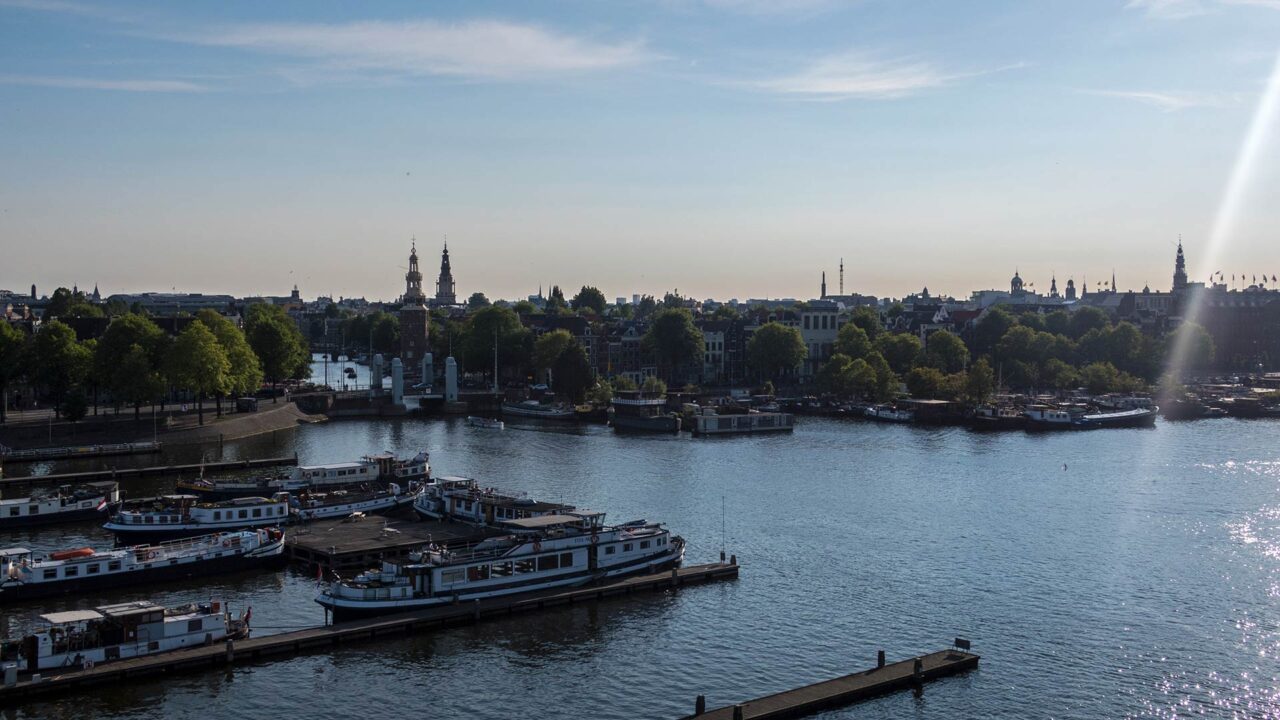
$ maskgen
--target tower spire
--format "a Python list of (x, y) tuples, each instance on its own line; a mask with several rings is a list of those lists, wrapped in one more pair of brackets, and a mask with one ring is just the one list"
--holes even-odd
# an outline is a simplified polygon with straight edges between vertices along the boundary
[(844, 278), (844, 266), (843, 259), (841, 256), (840, 260), (839, 271), (839, 292), (842, 297), (844, 294), (844, 286), (843, 282)]

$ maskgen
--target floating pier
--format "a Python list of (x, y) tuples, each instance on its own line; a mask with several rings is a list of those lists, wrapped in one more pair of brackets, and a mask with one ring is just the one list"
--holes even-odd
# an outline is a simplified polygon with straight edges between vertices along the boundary
[[(705, 697), (699, 696), (695, 702), (695, 713), (683, 720), (777, 720), (800, 717), (908, 688), (920, 688), (924, 683), (968, 671), (977, 668), (980, 656), (960, 649), (950, 649), (884, 665), (884, 653), (880, 650), (878, 667), (738, 704), (705, 711)], [(961, 641), (963, 647), (968, 645), (967, 641)]]
[(474, 543), (502, 532), (493, 529), (457, 522), (418, 521), (379, 516), (367, 516), (358, 521), (336, 520), (313, 521), (303, 525), (290, 527), (286, 533), (286, 555), (295, 562), (336, 570), (358, 567), (362, 569), (375, 566), (382, 560), (399, 559), (429, 543), (449, 546)]
[(288, 466), (297, 465), (297, 456), (233, 461), (224, 461), (164, 466), (115, 468), (95, 471), (25, 476), (0, 479), (0, 488), (41, 484), (62, 484), (127, 478), (206, 473), (230, 470)]
[(641, 576), (568, 590), (553, 589), (521, 595), (458, 603), (416, 612), (344, 623), (182, 650), (146, 657), (104, 663), (85, 670), (46, 671), (37, 679), (23, 679), (12, 685), (0, 685), (0, 705), (15, 705), (45, 694), (62, 694), (81, 687), (104, 683), (121, 683), (137, 678), (200, 670), (217, 666), (253, 663), (382, 638), (401, 639), (410, 634), (559, 606), (593, 602), (637, 593), (674, 590), (684, 586), (733, 579), (738, 576), (738, 565), (733, 561), (691, 566), (657, 574)]
[(38, 448), (23, 450), (12, 450), (0, 451), (0, 460), (11, 462), (28, 462), (55, 459), (73, 459), (121, 455), (159, 453), (162, 446), (161, 442), (145, 442)]

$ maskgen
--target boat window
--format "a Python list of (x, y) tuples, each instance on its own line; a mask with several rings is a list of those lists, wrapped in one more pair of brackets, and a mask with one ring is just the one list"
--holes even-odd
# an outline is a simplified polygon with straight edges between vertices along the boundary
[(633, 543), (627, 543), (623, 545), (623, 550), (624, 552), (628, 552), (632, 551), (633, 547)]
[(616, 553), (616, 545), (610, 545), (605, 548), (605, 554), (610, 555)]
[(57, 575), (57, 568), (53, 569), (47, 569), (43, 571), (43, 579), (48, 580), (52, 579), (56, 579)]
[(238, 516), (241, 520), (247, 518), (247, 510), (240, 510)]
[(441, 580), (442, 584), (461, 582), (465, 579), (465, 574), (463, 569), (455, 569), (453, 570), (445, 570), (441, 572)]
[(560, 567), (568, 567), (573, 565), (573, 553), (562, 553), (560, 556)]
[(554, 555), (545, 555), (537, 558), (537, 569), (541, 571), (557, 569), (559, 567), (558, 556)]
[(277, 507), (277, 514), (279, 515), (283, 515), (285, 511), (285, 510), (284, 506), (281, 506)]
[(29, 514), (34, 515), (39, 513), (39, 505), (30, 505), (28, 510)]
[(485, 565), (471, 566), (467, 568), (468, 581), (474, 581), (489, 579), (489, 565)]
[(194, 619), (188, 621), (188, 632), (191, 633), (200, 632), (203, 628), (203, 623), (202, 619)]
[(643, 549), (648, 549), (650, 546), (650, 541), (641, 541), (640, 544), (640, 548)]
[(517, 574), (533, 572), (534, 570), (535, 564), (533, 560), (520, 560), (515, 562), (515, 570)]
[(121, 568), (121, 561), (115, 560), (117, 561), (110, 561), (107, 568), (109, 572), (115, 571), (119, 571)]
[(253, 517), (255, 518), (259, 518), (263, 515), (262, 514), (261, 508), (255, 508), (253, 511)]
[(12, 506), (9, 510), (9, 517), (19, 516), (20, 510), (17, 506)]
[(64, 568), (64, 577), (74, 577), (78, 575), (79, 568), (76, 566), (68, 566)]
[(100, 570), (100, 565), (96, 563), (95, 564), (91, 564), (86, 567), (86, 574), (98, 574)]
[(155, 519), (153, 516), (147, 515), (149, 516), (145, 516), (145, 524), (154, 524)]
[(491, 566), (491, 576), (496, 577), (508, 577), (513, 574), (512, 562), (503, 562), (493, 563)]
[(213, 519), (216, 521), (221, 520), (221, 511), (214, 510)]

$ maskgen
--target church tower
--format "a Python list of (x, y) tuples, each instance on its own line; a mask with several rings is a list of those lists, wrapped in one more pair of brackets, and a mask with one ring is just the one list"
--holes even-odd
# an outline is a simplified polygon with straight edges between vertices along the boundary
[(455, 285), (452, 276), (448, 250), (446, 240), (443, 250), (439, 277), (436, 286), (436, 292), (434, 300), (435, 305), (451, 305), (456, 304), (456, 298)]
[(1020, 276), (1019, 272), (1015, 269), (1015, 274), (1011, 280), (1010, 287), (1010, 294), (1016, 296), (1024, 295), (1024, 283)]
[(1056, 284), (1056, 275), (1051, 276), (1051, 283), (1049, 295), (1050, 298), (1058, 298), (1059, 296), (1058, 290)]
[(1065, 296), (1065, 300), (1073, 301), (1077, 299), (1076, 290), (1073, 278), (1069, 278), (1066, 285)]
[(1172, 291), (1176, 293), (1187, 289), (1188, 282), (1185, 265), (1185, 259), (1181, 239), (1179, 238), (1175, 263), (1175, 272), (1173, 276), (1173, 282)]
[(428, 343), (429, 333), (429, 315), (424, 294), (421, 288), (422, 277), (419, 268), (415, 241), (411, 247), (408, 271), (405, 276), (406, 286), (402, 307), (399, 313), (401, 336), (401, 356), (407, 368), (416, 368), (425, 354), (429, 351)]
[(825, 271), (823, 271), (822, 274), (820, 299), (825, 299), (827, 296), (827, 289), (825, 277)]

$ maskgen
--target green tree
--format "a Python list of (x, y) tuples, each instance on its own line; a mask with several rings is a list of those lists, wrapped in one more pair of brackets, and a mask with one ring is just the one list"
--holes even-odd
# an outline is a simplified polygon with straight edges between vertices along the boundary
[(807, 356), (807, 348), (799, 331), (777, 322), (768, 322), (754, 332), (747, 344), (747, 363), (769, 380), (779, 380), (782, 373), (798, 368)]
[(523, 377), (524, 369), (529, 366), (532, 342), (531, 333), (523, 326), (518, 315), (511, 309), (490, 305), (471, 314), (454, 343), (461, 348), (463, 361), (468, 368), (492, 368), (494, 361), (494, 344), (496, 339), (499, 366), (507, 372)]
[(667, 383), (657, 376), (650, 376), (645, 378), (644, 382), (641, 384), (640, 389), (645, 393), (657, 396), (662, 396), (666, 394), (667, 390)]
[(638, 389), (637, 385), (631, 378), (624, 376), (617, 376), (611, 379), (611, 383), (612, 387), (615, 392), (626, 391), (633, 391)]
[(960, 338), (952, 333), (945, 330), (941, 330), (928, 335), (924, 357), (925, 364), (937, 369), (944, 373), (949, 374), (963, 371), (968, 362), (969, 356), (968, 349)]
[(883, 326), (881, 321), (879, 312), (874, 308), (867, 306), (858, 306), (853, 312), (850, 318), (850, 323), (862, 329), (870, 341), (875, 342), (878, 337), (883, 331)]
[(918, 337), (910, 333), (883, 333), (876, 339), (876, 349), (896, 373), (905, 374), (913, 367), (921, 357), (922, 345)]
[[(273, 389), (277, 388), (280, 381), (286, 379), (303, 379), (309, 376), (310, 356), (307, 345), (295, 323), (290, 319), (281, 307), (262, 303), (249, 305), (244, 324), (244, 333), (253, 352), (260, 360), (263, 373), (271, 382)], [(273, 392), (273, 402), (278, 402), (278, 397)]]
[(845, 355), (850, 361), (863, 358), (874, 349), (872, 342), (867, 332), (861, 327), (851, 322), (846, 322), (838, 331), (834, 349), (836, 353)]
[(1043, 317), (1036, 313), (1027, 312), (1022, 314), (1017, 318), (1018, 324), (1029, 328), (1040, 333), (1046, 331), (1047, 325)]
[(8, 403), (8, 395), (10, 383), (17, 378), (21, 370), (22, 360), (25, 351), (27, 338), (25, 334), (4, 321), (0, 321), (0, 424), (5, 423)]
[(1063, 390), (1077, 387), (1080, 382), (1080, 375), (1073, 367), (1061, 359), (1055, 357), (1047, 359), (1038, 372), (1038, 382), (1045, 387), (1056, 390)]
[(562, 291), (558, 285), (553, 285), (550, 290), (546, 305), (547, 312), (553, 314), (558, 314), (568, 309), (568, 304)]
[(77, 387), (68, 392), (59, 403), (58, 410), (62, 417), (76, 424), (85, 417), (87, 413), (88, 403), (85, 395), (82, 389)]
[(837, 352), (831, 356), (818, 372), (815, 379), (818, 386), (825, 392), (841, 397), (850, 397), (857, 391), (857, 379), (854, 374), (853, 365), (854, 360), (845, 354)]
[(884, 357), (878, 352), (873, 352), (864, 359), (874, 373), (875, 383), (872, 394), (873, 399), (882, 402), (892, 399), (897, 393), (899, 383), (897, 377)]
[(741, 317), (738, 311), (733, 307), (727, 304), (721, 304), (712, 314), (712, 318), (718, 320), (736, 320)]
[(374, 351), (389, 356), (394, 356), (398, 351), (400, 343), (400, 321), (398, 316), (387, 312), (379, 311), (372, 314), (369, 318)]
[[(95, 372), (116, 403), (129, 402), (134, 403), (135, 421), (140, 420), (140, 403), (156, 399), (163, 391), (163, 383), (159, 375), (160, 365), (168, 339), (162, 330), (148, 317), (130, 313), (113, 319), (99, 339), (94, 354)], [(145, 371), (136, 357), (129, 358), (136, 346), (148, 362)], [(130, 373), (125, 373), (126, 357)], [(161, 389), (154, 388), (158, 382)]]
[(527, 300), (520, 300), (512, 305), (510, 309), (518, 315), (528, 315), (536, 313), (537, 309), (533, 303)]
[(1070, 315), (1064, 310), (1055, 310), (1044, 317), (1044, 330), (1056, 335), (1068, 335), (1070, 330)]
[(334, 302), (329, 302), (326, 306), (324, 313), (326, 319), (336, 319), (340, 317), (341, 311), (339, 307)]
[(592, 369), (585, 348), (574, 339), (557, 357), (552, 367), (555, 392), (559, 395), (570, 399), (575, 403), (581, 403), (587, 389), (593, 384)]
[(467, 302), (468, 309), (473, 311), (491, 304), (489, 300), (483, 292), (477, 292), (472, 293)]
[(614, 393), (614, 389), (611, 383), (606, 379), (602, 377), (597, 377), (595, 382), (588, 392), (587, 397), (592, 404), (597, 407), (606, 407), (610, 405)]
[(45, 311), (46, 318), (104, 317), (102, 309), (91, 303), (83, 292), (79, 291), (74, 292), (64, 287), (59, 287), (51, 296)]
[(666, 376), (673, 383), (676, 379), (676, 372), (682, 364), (701, 362), (705, 347), (703, 335), (694, 325), (692, 317), (688, 310), (681, 308), (664, 308), (656, 313), (651, 320), (648, 330), (642, 339), (642, 347), (647, 351), (653, 352), (657, 357), (660, 369), (666, 368)]
[(1090, 307), (1083, 307), (1075, 311), (1070, 320), (1069, 331), (1070, 337), (1078, 340), (1091, 330), (1101, 330), (1109, 325), (1110, 321), (1106, 313), (1098, 308)]
[(168, 350), (165, 363), (166, 374), (172, 384), (196, 395), (199, 423), (203, 426), (203, 401), (207, 396), (225, 393), (230, 386), (230, 364), (225, 352), (212, 331), (203, 322), (193, 322), (177, 337)]
[(578, 293), (571, 301), (572, 308), (577, 311), (587, 309), (599, 315), (604, 313), (607, 303), (605, 296), (599, 289), (591, 286), (583, 286)]
[(995, 379), (994, 372), (986, 358), (982, 357), (969, 366), (966, 375), (964, 394), (969, 401), (976, 404), (986, 402), (994, 392), (995, 386)]
[(533, 364), (535, 369), (544, 374), (551, 371), (559, 358), (567, 348), (578, 343), (567, 330), (558, 329), (543, 334), (534, 342), (533, 351)]
[(1084, 367), (1080, 373), (1081, 380), (1088, 391), (1096, 395), (1106, 393), (1116, 389), (1120, 381), (1120, 373), (1110, 362), (1094, 362)]
[(974, 327), (972, 343), (973, 355), (991, 354), (995, 352), (997, 344), (1014, 324), (1014, 317), (1004, 308), (997, 306), (988, 309), (978, 321)]
[[(1172, 333), (1166, 338), (1166, 365), (1179, 373), (1186, 372), (1203, 371), (1212, 367), (1215, 359), (1215, 347), (1213, 339), (1200, 324), (1185, 321)], [(1184, 356), (1178, 357), (1180, 346)]]
[(150, 353), (142, 345), (134, 343), (124, 354), (107, 379), (110, 385), (113, 398), (118, 401), (133, 403), (135, 423), (140, 420), (140, 407), (143, 402), (154, 402), (164, 391), (164, 382)]
[(939, 398), (947, 380), (943, 373), (933, 367), (922, 367), (913, 368), (907, 375), (905, 381), (909, 392), (912, 397), (926, 399)]
[(650, 295), (643, 295), (640, 300), (636, 308), (635, 319), (644, 320), (657, 310), (657, 303), (654, 297)]
[(995, 356), (1002, 361), (1016, 361), (1033, 364), (1037, 364), (1042, 360), (1037, 342), (1037, 332), (1028, 327), (1020, 325), (1013, 325), (999, 340), (995, 348)]
[(260, 361), (249, 345), (243, 333), (235, 324), (212, 309), (205, 309), (197, 312), (197, 319), (212, 331), (225, 354), (229, 364), (229, 368), (225, 393), (218, 393), (217, 414), (221, 417), (221, 401), (224, 394), (244, 395), (254, 392), (261, 386), (264, 375)]
[(31, 340), (26, 363), (28, 377), (44, 388), (55, 409), (55, 414), (60, 413), (60, 406), (70, 392), (80, 387), (92, 369), (92, 355), (86, 347), (77, 342), (74, 330), (58, 320), (52, 320), (42, 324), (41, 328)]

